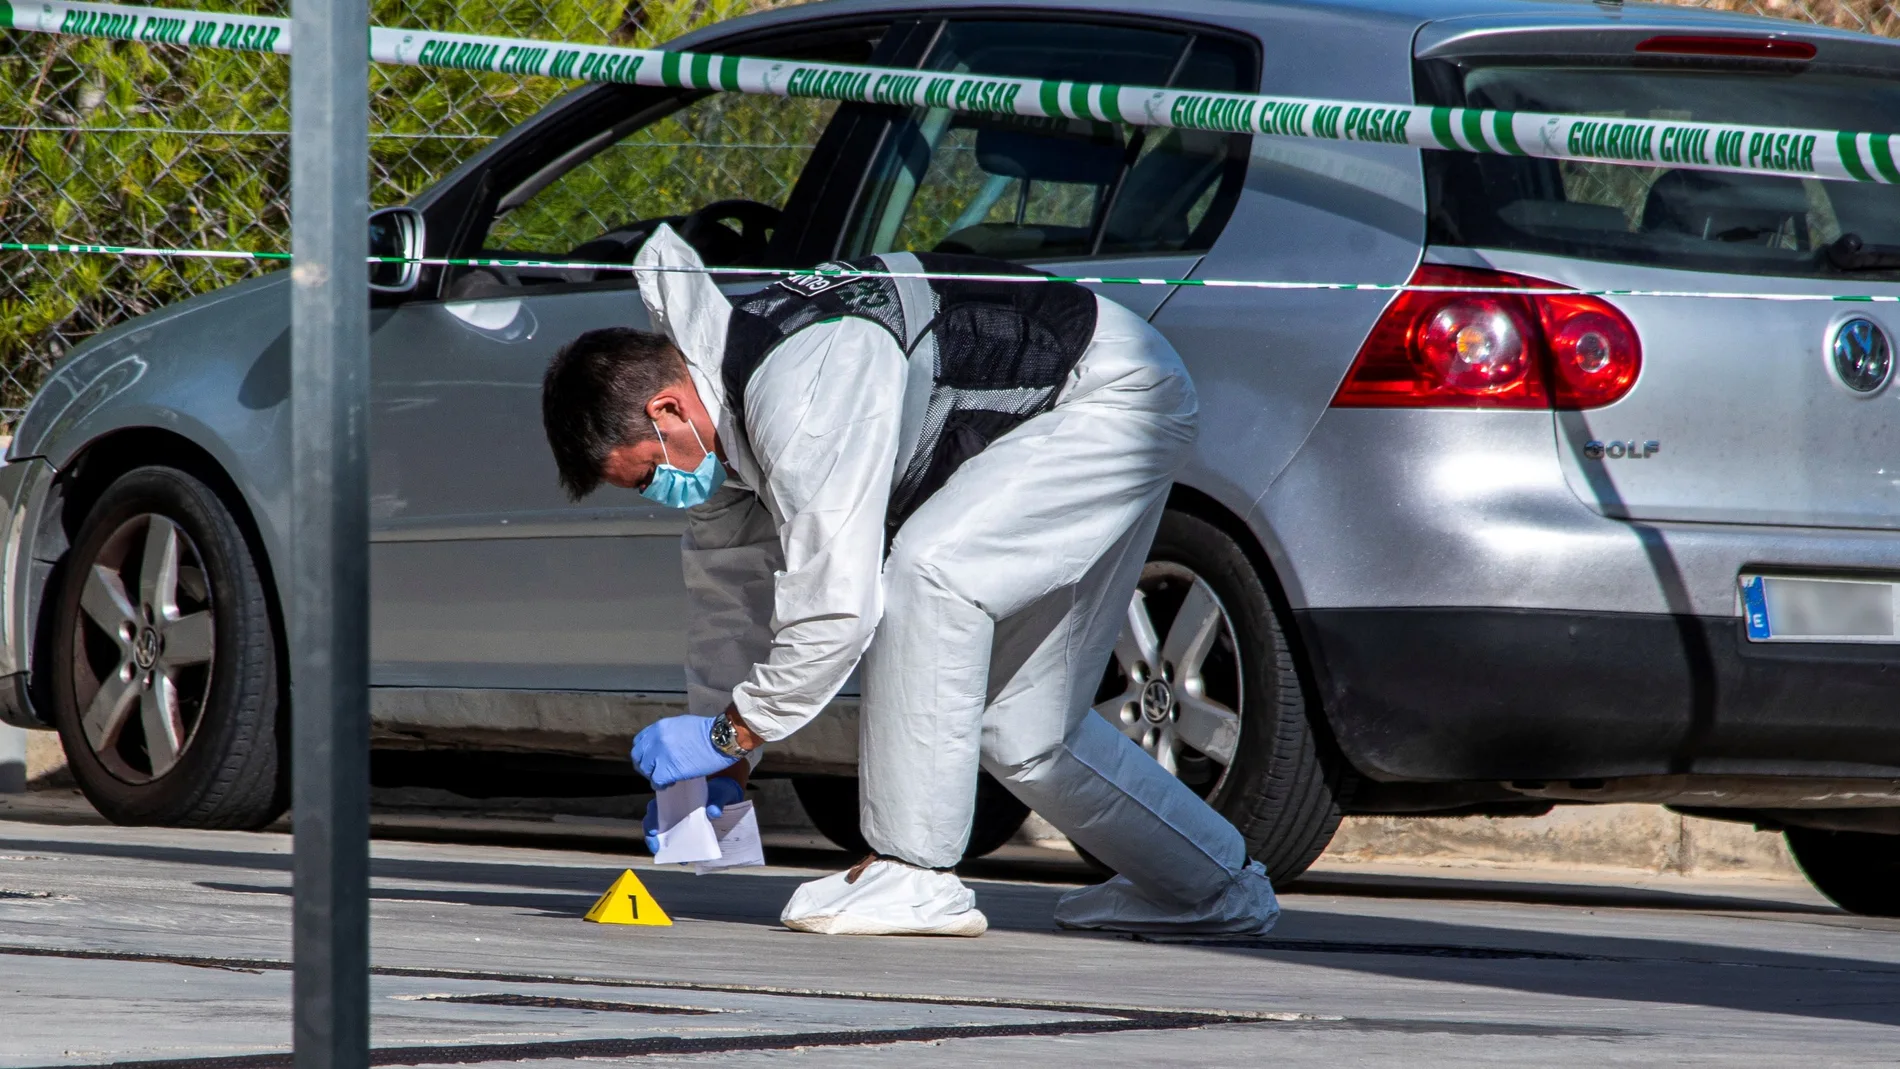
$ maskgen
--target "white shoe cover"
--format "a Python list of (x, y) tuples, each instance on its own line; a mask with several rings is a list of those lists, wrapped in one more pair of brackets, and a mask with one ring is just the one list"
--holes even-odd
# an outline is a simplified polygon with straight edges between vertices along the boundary
[(1054, 917), (1062, 928), (1157, 934), (1261, 935), (1272, 929), (1279, 915), (1280, 909), (1263, 865), (1251, 860), (1223, 890), (1200, 905), (1188, 910), (1162, 906), (1143, 896), (1127, 878), (1119, 875), (1102, 884), (1070, 891), (1060, 898)]
[(879, 858), (865, 867), (854, 883), (846, 881), (850, 873), (845, 871), (800, 885), (781, 914), (781, 922), (792, 930), (829, 935), (904, 935), (981, 936), (987, 929), (987, 917), (975, 907), (975, 896), (953, 873), (921, 868)]

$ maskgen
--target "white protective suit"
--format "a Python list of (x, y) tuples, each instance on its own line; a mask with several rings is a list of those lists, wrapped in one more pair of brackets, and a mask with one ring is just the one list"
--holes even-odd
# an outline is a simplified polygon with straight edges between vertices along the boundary
[(663, 227), (636, 257), (636, 278), (655, 322), (684, 352), (696, 389), (716, 419), (731, 478), (713, 499), (692, 511), (682, 549), (689, 596), (688, 686), (692, 713), (717, 716), (729, 701), (766, 741), (784, 738), (820, 712), (863, 659), (860, 774), (864, 834), (875, 850), (915, 867), (878, 862), (855, 884), (841, 874), (803, 886), (785, 912), (788, 925), (817, 931), (981, 931), (979, 912), (948, 868), (960, 861), (971, 827), (979, 763), (1033, 809), (1122, 875), (1063, 897), (1056, 919), (1067, 926), (1182, 932), (1264, 932), (1279, 911), (1267, 879), (1231, 825), (1090, 707), (1124, 620), (1173, 478), (1195, 436), (1196, 396), (1177, 354), (1147, 322), (1111, 301), (1099, 299), (1097, 332), (1052, 408), (1011, 431), (965, 463), (906, 520), (885, 557), (885, 527), (907, 371), (904, 353), (887, 331), (851, 317), (808, 326), (776, 345), (747, 383), (741, 428), (720, 375), (730, 306), (708, 275), (652, 267), (698, 268), (697, 255)]

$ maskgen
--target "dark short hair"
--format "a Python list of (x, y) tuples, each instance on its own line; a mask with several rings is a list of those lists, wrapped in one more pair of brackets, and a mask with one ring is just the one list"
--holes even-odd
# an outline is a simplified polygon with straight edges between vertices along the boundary
[(598, 487), (608, 455), (616, 447), (655, 437), (643, 414), (654, 394), (687, 378), (686, 364), (678, 349), (665, 335), (628, 328), (605, 328), (585, 332), (557, 352), (544, 377), (542, 399), (544, 427), (564, 489), (573, 500), (580, 500)]

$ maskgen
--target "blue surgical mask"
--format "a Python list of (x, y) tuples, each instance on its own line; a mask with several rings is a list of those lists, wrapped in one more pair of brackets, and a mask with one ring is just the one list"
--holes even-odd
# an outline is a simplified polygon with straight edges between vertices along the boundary
[(643, 497), (668, 507), (677, 508), (690, 508), (706, 502), (726, 481), (726, 473), (716, 454), (706, 449), (694, 426), (693, 433), (706, 455), (691, 473), (670, 464), (663, 437), (655, 423), (655, 432), (660, 441), (666, 461), (657, 467), (647, 486), (640, 491)]

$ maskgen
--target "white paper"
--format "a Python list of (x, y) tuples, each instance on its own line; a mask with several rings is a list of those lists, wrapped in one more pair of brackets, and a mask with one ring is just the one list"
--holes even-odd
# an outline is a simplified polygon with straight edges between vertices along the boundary
[(695, 867), (696, 875), (734, 867), (764, 865), (762, 845), (756, 814), (752, 802), (743, 801), (724, 807), (721, 817), (711, 823), (718, 837), (719, 859), (698, 862)]
[(707, 801), (707, 784), (703, 777), (681, 781), (656, 792), (659, 848), (654, 857), (655, 862), (664, 864), (698, 862), (718, 859), (721, 855), (718, 837), (705, 812)]

